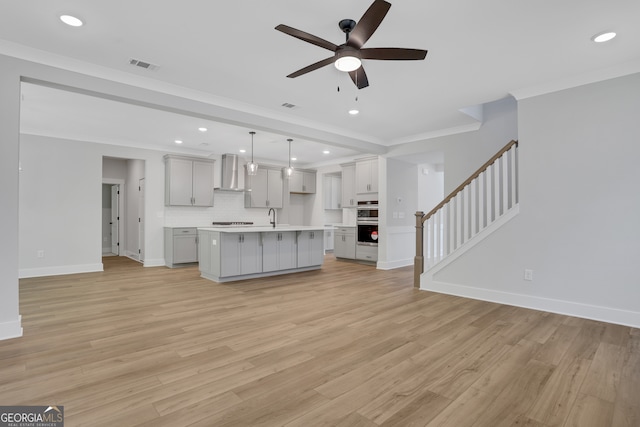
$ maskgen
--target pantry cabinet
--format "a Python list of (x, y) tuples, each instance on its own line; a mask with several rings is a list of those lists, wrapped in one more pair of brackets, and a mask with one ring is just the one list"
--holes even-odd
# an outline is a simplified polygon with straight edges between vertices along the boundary
[(340, 209), (342, 206), (341, 194), (342, 180), (340, 176), (332, 175), (325, 175), (323, 183), (324, 203), (324, 209), (332, 209), (330, 210)]

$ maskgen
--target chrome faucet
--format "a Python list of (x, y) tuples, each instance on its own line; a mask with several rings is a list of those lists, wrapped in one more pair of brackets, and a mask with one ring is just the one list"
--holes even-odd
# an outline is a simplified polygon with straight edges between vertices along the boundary
[(273, 228), (276, 228), (276, 212), (274, 208), (270, 208), (268, 214), (271, 220), (271, 212), (273, 212), (273, 220), (269, 222), (272, 226), (273, 224)]

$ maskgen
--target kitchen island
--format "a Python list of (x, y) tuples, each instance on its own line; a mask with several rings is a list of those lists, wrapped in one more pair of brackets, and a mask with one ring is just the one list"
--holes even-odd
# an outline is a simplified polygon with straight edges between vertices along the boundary
[(214, 227), (198, 228), (199, 254), (199, 267), (202, 277), (217, 282), (226, 282), (320, 269), (324, 259), (324, 226), (279, 226), (275, 228), (268, 226), (234, 226), (232, 227)]

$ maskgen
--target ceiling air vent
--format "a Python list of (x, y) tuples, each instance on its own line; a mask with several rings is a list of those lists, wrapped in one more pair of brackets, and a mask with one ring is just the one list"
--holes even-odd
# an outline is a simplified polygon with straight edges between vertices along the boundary
[(296, 108), (297, 106), (293, 104), (289, 103), (286, 103), (286, 102), (282, 104), (283, 107), (291, 109)]
[(129, 59), (129, 64), (138, 67), (145, 69), (154, 71), (158, 69), (159, 67), (158, 65), (152, 64), (151, 63), (140, 60), (134, 59)]

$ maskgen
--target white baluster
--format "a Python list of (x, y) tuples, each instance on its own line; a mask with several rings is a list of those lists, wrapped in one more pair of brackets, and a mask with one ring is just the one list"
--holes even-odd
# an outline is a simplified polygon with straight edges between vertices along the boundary
[(498, 164), (494, 163), (491, 167), (493, 180), (492, 190), (492, 204), (493, 210), (491, 218), (492, 223), (498, 218), (500, 210), (500, 177)]
[(517, 169), (517, 150), (515, 144), (508, 152), (510, 160), (511, 170), (511, 175), (510, 179), (511, 185), (511, 208), (517, 203), (517, 193), (518, 189), (517, 186), (518, 182)]
[(500, 160), (501, 164), (502, 179), (501, 196), (501, 214), (503, 215), (508, 210), (509, 194), (509, 180), (508, 161), (508, 157), (506, 153), (501, 156)]
[(486, 172), (482, 172), (478, 178), (478, 227), (477, 232), (481, 231), (486, 225), (486, 213), (487, 201), (486, 178)]

